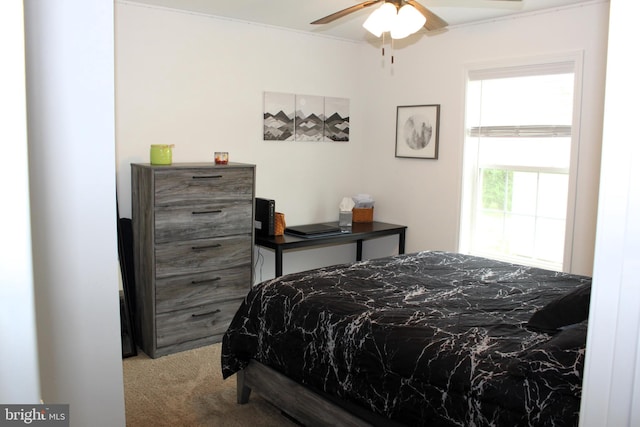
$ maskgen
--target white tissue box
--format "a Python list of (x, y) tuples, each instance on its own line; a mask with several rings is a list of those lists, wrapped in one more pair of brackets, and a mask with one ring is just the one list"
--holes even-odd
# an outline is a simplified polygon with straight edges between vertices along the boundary
[(339, 214), (339, 226), (344, 227), (344, 226), (351, 227), (352, 225), (352, 211), (340, 211)]

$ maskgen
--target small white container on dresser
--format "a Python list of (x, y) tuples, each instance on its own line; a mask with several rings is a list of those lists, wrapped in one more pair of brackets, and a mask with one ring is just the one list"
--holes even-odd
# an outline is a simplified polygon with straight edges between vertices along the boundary
[(220, 341), (238, 307), (251, 287), (253, 276), (253, 253), (255, 173), (255, 165), (235, 163), (220, 165), (209, 163), (175, 163), (168, 165), (132, 164), (132, 213), (135, 273), (135, 320), (138, 345), (152, 358), (206, 345)]

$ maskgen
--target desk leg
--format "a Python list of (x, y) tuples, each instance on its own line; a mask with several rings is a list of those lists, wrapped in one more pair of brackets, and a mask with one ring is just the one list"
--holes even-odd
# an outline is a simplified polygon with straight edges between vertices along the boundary
[(356, 261), (360, 261), (362, 260), (362, 256), (363, 240), (361, 239), (356, 241), (357, 250), (356, 257)]
[(399, 249), (399, 254), (404, 254), (405, 252), (405, 229), (404, 229), (400, 231), (399, 236), (399, 244), (398, 251)]
[(280, 248), (276, 248), (275, 253), (275, 277), (278, 277), (282, 276), (283, 272), (283, 250)]

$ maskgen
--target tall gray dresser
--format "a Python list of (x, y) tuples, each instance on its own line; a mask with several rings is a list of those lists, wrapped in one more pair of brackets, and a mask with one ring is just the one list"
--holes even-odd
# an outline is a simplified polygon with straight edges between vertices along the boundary
[(134, 316), (138, 346), (152, 358), (213, 343), (220, 341), (238, 307), (251, 286), (253, 274), (253, 229), (255, 178), (255, 165), (232, 163), (221, 165), (210, 163), (175, 163), (166, 167), (147, 164), (132, 164), (132, 220), (133, 226), (136, 312)]

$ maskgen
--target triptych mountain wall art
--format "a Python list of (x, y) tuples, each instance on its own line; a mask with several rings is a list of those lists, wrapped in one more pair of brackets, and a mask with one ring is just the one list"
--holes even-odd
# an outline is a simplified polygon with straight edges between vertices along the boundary
[(263, 140), (268, 141), (300, 141), (333, 142), (349, 142), (349, 99), (343, 98), (270, 92), (264, 92), (264, 123)]

